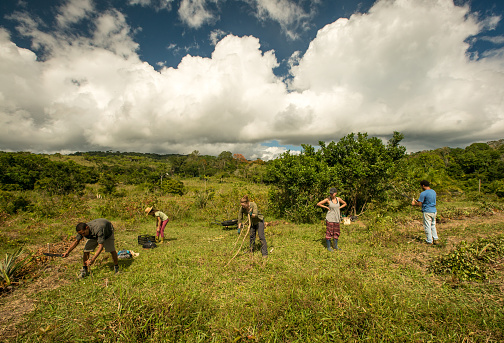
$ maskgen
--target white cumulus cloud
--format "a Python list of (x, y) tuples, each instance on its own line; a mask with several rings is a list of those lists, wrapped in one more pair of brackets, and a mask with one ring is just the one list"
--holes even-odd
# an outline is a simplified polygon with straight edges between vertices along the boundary
[(256, 16), (263, 21), (270, 20), (277, 22), (283, 31), (289, 39), (297, 39), (299, 36), (299, 30), (303, 31), (303, 30), (308, 28), (310, 16), (299, 4), (292, 0), (244, 0), (256, 8)]
[(195, 149), (204, 154), (218, 154), (223, 151), (243, 154), (247, 157), (269, 159), (284, 151), (282, 147), (266, 147), (260, 143), (274, 141), (284, 144), (316, 143), (320, 140), (337, 140), (351, 132), (366, 132), (371, 136), (390, 137), (393, 130), (406, 134), (405, 144), (411, 149), (459, 145), (502, 138), (504, 130), (504, 55), (497, 49), (475, 59), (468, 55), (469, 39), (488, 28), (489, 19), (480, 19), (470, 13), (469, 7), (455, 6), (451, 0), (383, 0), (376, 3), (368, 13), (337, 20), (321, 29), (306, 51), (297, 53), (292, 59), (291, 78), (287, 83), (272, 72), (278, 65), (274, 51), (262, 52), (258, 37), (229, 35), (218, 41), (222, 34), (216, 32), (214, 50), (210, 57), (186, 55), (177, 66), (158, 70), (140, 59), (126, 17), (120, 12), (112, 10), (90, 16), (92, 33), (85, 37), (68, 36), (65, 30), (43, 33), (39, 28), (40, 20), (19, 12), (11, 17), (18, 20), (18, 31), (33, 41), (33, 50), (20, 48), (13, 43), (8, 32), (0, 27), (0, 150), (61, 151), (112, 150), (165, 153), (189, 153)]
[(192, 28), (200, 28), (202, 25), (213, 22), (217, 19), (217, 15), (212, 12), (208, 7), (207, 3), (216, 1), (198, 0), (182, 0), (178, 12), (181, 20), (185, 23)]
[(340, 19), (320, 30), (297, 66), (292, 68), (293, 79), (290, 86), (297, 98), (303, 93), (304, 106), (297, 106), (299, 115), (308, 120), (306, 113), (312, 113), (309, 120), (312, 130), (324, 128), (323, 135), (332, 135), (338, 137), (349, 131), (367, 132), (373, 135), (384, 135), (393, 130), (401, 131), (411, 138), (431, 142), (434, 147), (441, 142), (467, 142), (499, 137), (504, 131), (503, 103), (504, 89), (500, 86), (504, 81), (502, 57), (495, 56), (473, 61), (466, 52), (469, 47), (466, 39), (480, 32), (487, 24), (479, 21), (469, 12), (469, 8), (455, 6), (451, 0), (399, 0), (377, 2), (367, 14), (356, 14), (347, 19)]
[(57, 22), (61, 27), (65, 27), (71, 24), (78, 22), (94, 11), (94, 6), (92, 0), (70, 0), (60, 8), (60, 13), (56, 17)]

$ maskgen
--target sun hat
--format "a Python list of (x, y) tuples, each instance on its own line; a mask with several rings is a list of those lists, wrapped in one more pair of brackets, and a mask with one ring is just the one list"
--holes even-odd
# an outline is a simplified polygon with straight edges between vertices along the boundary
[(153, 208), (154, 207), (148, 207), (145, 209), (146, 215), (148, 215)]
[(330, 194), (334, 194), (337, 193), (337, 189), (333, 187), (334, 188), (330, 188), (329, 192)]

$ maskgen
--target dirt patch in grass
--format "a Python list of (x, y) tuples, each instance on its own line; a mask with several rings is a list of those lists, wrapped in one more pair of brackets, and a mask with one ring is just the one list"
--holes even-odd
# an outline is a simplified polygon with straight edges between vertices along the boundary
[[(36, 306), (36, 294), (45, 291), (55, 289), (70, 282), (62, 277), (68, 266), (76, 263), (82, 257), (78, 254), (74, 254), (67, 258), (44, 257), (43, 252), (47, 252), (47, 246), (44, 247), (31, 247), (31, 251), (35, 251), (32, 262), (27, 270), (23, 280), (18, 281), (13, 287), (6, 289), (0, 295), (0, 336), (7, 340), (10, 338), (14, 338), (20, 333), (19, 324), (23, 322), (26, 316), (34, 310)], [(51, 246), (51, 252), (64, 252), (70, 244), (70, 242), (62, 242)], [(57, 259), (58, 263), (52, 263), (54, 259)]]
[[(405, 223), (397, 228), (397, 236), (394, 237), (395, 243), (394, 248), (405, 243), (407, 247), (390, 255), (393, 267), (402, 267), (413, 268), (425, 273), (432, 260), (441, 255), (446, 254), (456, 248), (461, 241), (465, 241), (470, 243), (478, 239), (500, 234), (504, 234), (504, 226), (501, 225), (504, 221), (504, 212), (495, 212), (491, 215), (485, 215), (478, 217), (469, 217), (462, 219), (445, 219), (441, 223), (437, 222), (437, 229), (439, 240), (437, 245), (432, 245), (426, 244), (422, 221), (420, 220), (413, 220)], [(495, 268), (496, 272), (489, 283), (496, 283), (501, 282), (504, 276), (504, 267), (498, 263)], [(487, 226), (484, 230), (480, 228)], [(500, 289), (504, 289), (503, 285)]]
[[(495, 212), (491, 215), (487, 214), (477, 217), (470, 217), (459, 219), (443, 219), (440, 223), (438, 220), (436, 226), (440, 242), (440, 246), (446, 247), (448, 250), (456, 246), (463, 240), (471, 242), (479, 238), (488, 236), (488, 233), (477, 229), (483, 225), (501, 225), (504, 221), (504, 212)], [(399, 228), (398, 231), (408, 238), (410, 242), (414, 242), (423, 243), (425, 239), (422, 220), (418, 219), (406, 223)], [(465, 236), (461, 231), (467, 230), (471, 231)], [(495, 234), (504, 233), (504, 232), (495, 232)]]

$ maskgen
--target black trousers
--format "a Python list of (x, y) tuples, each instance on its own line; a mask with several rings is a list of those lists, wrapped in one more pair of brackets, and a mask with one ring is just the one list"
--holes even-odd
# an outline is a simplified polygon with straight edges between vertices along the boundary
[(260, 222), (254, 225), (251, 225), (250, 232), (250, 248), (252, 252), (255, 244), (256, 234), (257, 233), (261, 242), (261, 252), (263, 256), (267, 256), (268, 254), (267, 243), (265, 237), (265, 230), (264, 221), (260, 221)]

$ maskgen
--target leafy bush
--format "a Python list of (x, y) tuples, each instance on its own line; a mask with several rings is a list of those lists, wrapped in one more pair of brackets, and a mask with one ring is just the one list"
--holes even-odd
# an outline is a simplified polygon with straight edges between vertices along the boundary
[(317, 198), (311, 194), (301, 194), (298, 198), (296, 204), (285, 210), (284, 217), (289, 220), (293, 222), (300, 223), (315, 223), (320, 219), (320, 215), (321, 209), (314, 205), (323, 198)]
[(320, 212), (315, 205), (327, 195), (330, 186), (338, 186), (334, 184), (335, 176), (324, 161), (320, 161), (315, 155), (314, 147), (303, 145), (304, 150), (298, 155), (293, 155), (288, 151), (273, 161), (268, 165), (267, 176), (271, 182), (272, 186), (269, 192), (269, 205), (271, 210), (275, 217), (285, 217), (290, 220), (300, 223), (313, 223), (318, 219)]
[(163, 179), (163, 183), (161, 189), (163, 193), (170, 194), (183, 195), (184, 193), (184, 186), (183, 182), (180, 181), (175, 179), (169, 178), (164, 180)]
[(32, 203), (28, 200), (24, 194), (19, 195), (9, 192), (4, 191), (0, 191), (0, 211), (4, 212), (8, 214), (13, 214), (17, 213), (21, 211), (27, 211)]
[(111, 195), (115, 193), (117, 185), (117, 181), (114, 175), (110, 174), (102, 174), (102, 175), (99, 182), (102, 187), (100, 187), (99, 191), (104, 194)]
[(488, 279), (493, 272), (491, 265), (500, 259), (504, 257), (504, 237), (503, 235), (492, 238), (484, 239), (480, 239), (470, 244), (464, 241), (459, 244), (453, 252), (441, 257), (437, 260), (433, 261), (429, 267), (429, 270), (436, 274), (451, 274), (461, 280), (473, 280), (478, 281)]
[(504, 198), (504, 180), (494, 180), (488, 187), (488, 188), (490, 192), (495, 194), (500, 198)]

